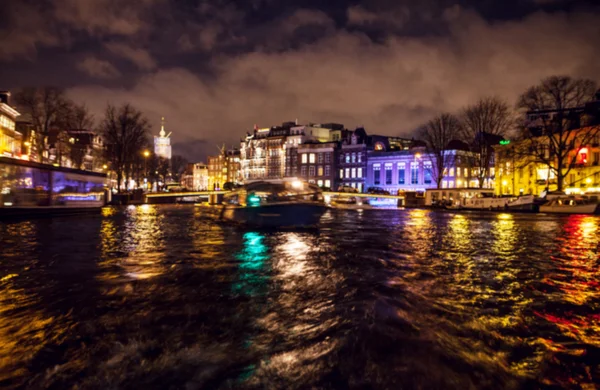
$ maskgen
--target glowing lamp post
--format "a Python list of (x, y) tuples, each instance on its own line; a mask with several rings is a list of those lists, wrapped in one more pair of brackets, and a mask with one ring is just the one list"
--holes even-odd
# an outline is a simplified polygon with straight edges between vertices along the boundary
[(145, 181), (144, 185), (147, 189), (147, 162), (149, 155), (150, 157), (150, 152), (147, 150), (146, 149), (143, 153), (144, 157), (144, 181)]

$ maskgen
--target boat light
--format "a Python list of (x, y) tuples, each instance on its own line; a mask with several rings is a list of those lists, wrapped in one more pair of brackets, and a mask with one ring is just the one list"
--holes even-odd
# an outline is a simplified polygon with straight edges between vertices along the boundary
[(248, 197), (248, 204), (251, 206), (256, 206), (260, 205), (261, 200), (260, 197), (257, 196), (253, 194)]
[(303, 189), (303, 183), (301, 181), (297, 180), (291, 182), (292, 187), (296, 189)]

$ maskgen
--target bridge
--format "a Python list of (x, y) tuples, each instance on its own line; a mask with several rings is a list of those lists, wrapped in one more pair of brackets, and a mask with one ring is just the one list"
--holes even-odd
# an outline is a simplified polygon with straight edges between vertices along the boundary
[[(180, 201), (184, 198), (191, 197), (212, 198), (216, 199), (231, 191), (197, 191), (193, 192), (176, 192), (154, 193), (149, 193), (145, 195), (146, 199), (146, 203), (169, 203), (169, 201), (175, 202)], [(396, 195), (385, 195), (361, 193), (337, 192), (332, 192), (328, 191), (323, 193), (323, 195), (330, 198), (339, 197), (354, 197), (378, 199), (387, 199), (400, 200), (404, 201), (405, 197)]]

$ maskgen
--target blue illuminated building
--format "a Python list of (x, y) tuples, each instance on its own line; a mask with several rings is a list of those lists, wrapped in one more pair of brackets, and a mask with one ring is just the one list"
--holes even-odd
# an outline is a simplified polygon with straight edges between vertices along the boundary
[[(424, 191), (428, 189), (437, 188), (437, 173), (435, 156), (427, 153), (426, 148), (418, 146), (407, 150), (391, 151), (369, 151), (367, 155), (366, 182), (366, 188), (373, 187), (382, 188), (395, 195), (399, 190), (408, 191)], [(452, 140), (452, 149), (446, 151), (445, 165), (440, 184), (440, 188), (464, 188), (477, 186), (477, 179), (472, 167), (473, 152), (468, 151), (468, 146)]]

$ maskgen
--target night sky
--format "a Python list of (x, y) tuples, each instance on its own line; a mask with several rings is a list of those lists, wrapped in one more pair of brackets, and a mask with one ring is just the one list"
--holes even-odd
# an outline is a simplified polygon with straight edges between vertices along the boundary
[(409, 1), (405, 0), (354, 1), (323, 0), (319, 1), (265, 0), (230, 1), (138, 0), (2, 0), (0, 14), (0, 89), (15, 89), (22, 86), (55, 85), (66, 87), (71, 98), (89, 105), (98, 122), (107, 103), (131, 102), (146, 113), (158, 133), (160, 116), (167, 117), (167, 131), (173, 131), (174, 152), (195, 160), (203, 159), (221, 143), (239, 146), (239, 138), (255, 124), (261, 127), (297, 119), (302, 123), (338, 122), (352, 128), (363, 124), (368, 132), (389, 135), (410, 135), (415, 127), (441, 111), (455, 111), (485, 95), (499, 95), (513, 104), (518, 94), (547, 75), (560, 74), (600, 79), (600, 1), (534, 0)]

